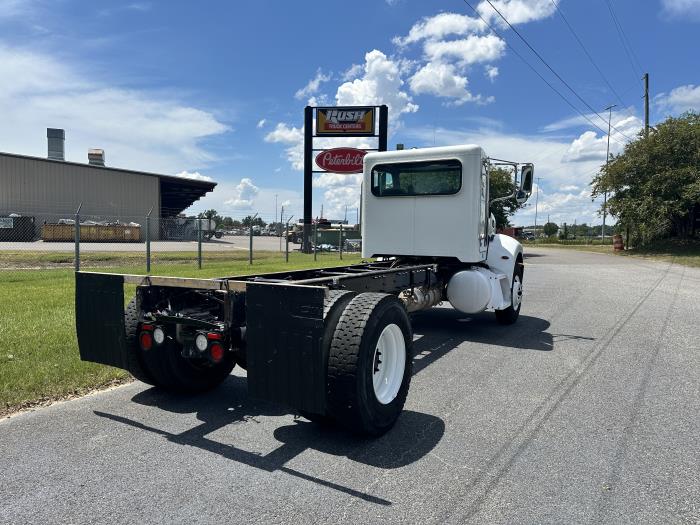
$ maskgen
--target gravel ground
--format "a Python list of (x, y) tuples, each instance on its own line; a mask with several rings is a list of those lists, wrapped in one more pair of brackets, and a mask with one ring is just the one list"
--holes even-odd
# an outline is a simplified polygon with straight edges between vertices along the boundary
[(490, 313), (468, 317), (445, 307), (415, 315), (416, 349), (415, 373), (404, 413), (393, 430), (378, 440), (363, 440), (298, 419), (284, 409), (247, 398), (245, 375), (238, 371), (213, 393), (191, 398), (171, 397), (138, 382), (0, 421), (0, 523), (134, 523), (303, 522), (316, 523), (700, 523), (700, 270), (666, 263), (572, 251), (539, 248), (527, 250), (523, 310), (516, 326), (499, 327)]

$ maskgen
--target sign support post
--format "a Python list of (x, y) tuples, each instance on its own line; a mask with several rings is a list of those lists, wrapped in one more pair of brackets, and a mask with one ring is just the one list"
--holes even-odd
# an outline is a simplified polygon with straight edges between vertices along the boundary
[[(314, 152), (313, 141), (314, 137), (376, 137), (378, 141), (376, 151), (386, 151), (388, 142), (388, 109), (387, 105), (374, 106), (326, 107), (320, 108), (306, 106), (304, 110), (304, 199), (302, 223), (303, 227), (301, 248), (303, 253), (312, 253), (310, 239), (313, 220), (312, 215), (312, 193), (313, 175), (316, 171), (322, 173), (327, 171), (314, 170)], [(378, 126), (375, 134), (375, 120), (376, 109), (378, 109)], [(314, 109), (316, 116), (316, 129), (314, 134)], [(332, 121), (328, 115), (336, 113), (330, 117), (337, 119)]]
[(312, 193), (313, 171), (313, 108), (310, 106), (306, 106), (304, 112), (304, 194), (303, 217), (302, 221), (303, 225), (302, 242), (302, 253), (310, 253), (311, 246), (309, 240), (312, 221)]

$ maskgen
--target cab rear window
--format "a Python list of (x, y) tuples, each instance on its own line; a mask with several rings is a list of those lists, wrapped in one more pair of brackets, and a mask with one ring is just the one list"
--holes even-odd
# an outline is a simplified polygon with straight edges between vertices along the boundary
[(371, 190), (374, 195), (379, 197), (390, 196), (412, 196), (445, 195), (455, 194), (461, 189), (462, 179), (462, 165), (459, 160), (447, 160), (405, 163), (383, 164), (375, 166), (372, 171)]

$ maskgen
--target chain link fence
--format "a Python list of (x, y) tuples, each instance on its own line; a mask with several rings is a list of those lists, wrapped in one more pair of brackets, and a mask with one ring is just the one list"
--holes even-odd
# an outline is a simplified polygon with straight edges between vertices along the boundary
[[(151, 214), (140, 216), (122, 216), (111, 214), (87, 214), (78, 209), (62, 213), (35, 211), (0, 213), (0, 279), (10, 277), (13, 271), (66, 269), (109, 271), (123, 273), (177, 275), (178, 270), (220, 269), (225, 276), (227, 263), (288, 262), (301, 257), (302, 228), (293, 213), (286, 211), (275, 217), (271, 214), (247, 213), (234, 217), (214, 218), (184, 216), (160, 217)], [(360, 232), (357, 226), (319, 220), (312, 225), (311, 240), (313, 260), (342, 260), (345, 254), (361, 252)], [(312, 255), (306, 255), (304, 260), (310, 262)]]

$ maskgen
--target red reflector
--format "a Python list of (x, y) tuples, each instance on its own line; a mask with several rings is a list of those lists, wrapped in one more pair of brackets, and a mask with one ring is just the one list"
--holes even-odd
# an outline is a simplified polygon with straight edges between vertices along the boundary
[(142, 330), (147, 330), (152, 331), (154, 329), (153, 325), (147, 324), (145, 324), (141, 326)]
[(207, 338), (210, 340), (219, 340), (223, 339), (223, 335), (218, 333), (207, 333)]
[(224, 355), (224, 349), (222, 345), (218, 343), (211, 344), (209, 349), (211, 357), (213, 361), (218, 363), (223, 359)]
[(141, 348), (146, 351), (152, 349), (153, 341), (152, 335), (149, 331), (141, 332), (139, 340)]

